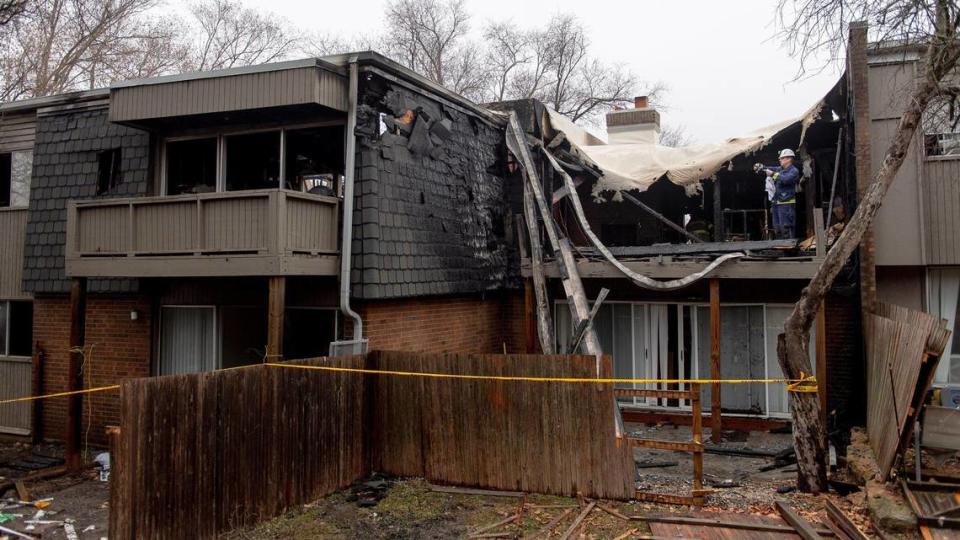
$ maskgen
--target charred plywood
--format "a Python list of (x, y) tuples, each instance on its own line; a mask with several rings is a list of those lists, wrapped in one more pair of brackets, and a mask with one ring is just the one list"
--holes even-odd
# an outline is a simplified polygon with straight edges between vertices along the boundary
[(359, 139), (354, 228), (353, 282), (357, 296), (368, 299), (479, 292), (501, 288), (519, 273), (510, 267), (514, 260), (508, 240), (505, 182), (499, 163), (503, 134), (502, 129), (433, 95), (388, 80), (375, 73), (364, 73), (360, 79), (357, 133)]

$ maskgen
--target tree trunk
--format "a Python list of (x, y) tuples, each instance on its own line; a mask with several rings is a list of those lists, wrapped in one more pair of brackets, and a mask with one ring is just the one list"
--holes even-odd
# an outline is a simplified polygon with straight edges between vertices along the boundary
[[(884, 160), (843, 232), (829, 251), (784, 324), (784, 333), (778, 336), (778, 359), (786, 378), (798, 379), (813, 372), (809, 360), (808, 346), (811, 327), (824, 298), (838, 274), (860, 242), (881, 206), (882, 201), (903, 161), (923, 113), (931, 99), (939, 91), (939, 82), (956, 67), (959, 47), (952, 31), (947, 39), (933, 39), (926, 56), (925, 75), (914, 90), (901, 117), (896, 133), (888, 148)], [(793, 392), (791, 402), (794, 441), (798, 463), (798, 488), (803, 491), (818, 493), (827, 489), (826, 441), (817, 393)], [(821, 379), (817, 384), (827, 384)]]

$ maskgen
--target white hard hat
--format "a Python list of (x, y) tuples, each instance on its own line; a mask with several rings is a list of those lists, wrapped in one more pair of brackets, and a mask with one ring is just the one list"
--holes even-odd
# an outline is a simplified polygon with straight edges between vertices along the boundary
[(778, 158), (783, 159), (781, 158), (789, 157), (794, 158), (795, 156), (793, 150), (789, 149), (784, 149), (780, 151)]

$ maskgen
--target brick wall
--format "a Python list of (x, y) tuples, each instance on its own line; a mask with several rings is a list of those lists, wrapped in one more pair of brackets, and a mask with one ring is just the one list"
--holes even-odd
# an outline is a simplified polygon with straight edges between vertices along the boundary
[(858, 297), (854, 294), (843, 295), (832, 293), (827, 296), (825, 303), (828, 413), (836, 410), (836, 420), (839, 426), (848, 427), (864, 424), (865, 389), (863, 385), (865, 378), (861, 349), (860, 317)]
[[(149, 299), (141, 296), (107, 296), (89, 295), (87, 304), (85, 344), (89, 353), (86, 360), (84, 379), (85, 388), (114, 384), (125, 379), (150, 376), (151, 361), (151, 311)], [(43, 391), (49, 393), (66, 390), (69, 355), (70, 305), (68, 297), (38, 297), (34, 303), (34, 339), (45, 353)], [(119, 416), (118, 394), (115, 390), (87, 395), (83, 402), (84, 430), (89, 426), (89, 440), (91, 444), (105, 444), (104, 426), (118, 423)], [(64, 440), (67, 401), (64, 397), (45, 400), (43, 407), (43, 437), (53, 439)], [(135, 309), (139, 314), (138, 320), (132, 321), (129, 313)]]
[(519, 293), (489, 295), (484, 297), (474, 296), (438, 297), (368, 302), (359, 307), (370, 349), (441, 352), (486, 353), (503, 352), (505, 343), (508, 353), (525, 353), (523, 317), (523, 295)]
[[(851, 23), (849, 31), (848, 58), (848, 66), (849, 82), (853, 108), (855, 168), (858, 197), (862, 197), (863, 193), (872, 181), (871, 144), (870, 136), (871, 122), (869, 107), (869, 71), (867, 55), (868, 36), (866, 23)], [(861, 240), (859, 252), (861, 305), (864, 313), (872, 311), (876, 300), (875, 247), (873, 227), (869, 227)]]

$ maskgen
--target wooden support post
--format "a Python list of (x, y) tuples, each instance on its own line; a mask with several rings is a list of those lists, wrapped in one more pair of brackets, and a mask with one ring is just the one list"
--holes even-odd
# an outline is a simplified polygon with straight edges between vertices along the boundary
[(532, 282), (534, 287), (537, 315), (537, 330), (542, 354), (553, 354), (555, 350), (555, 341), (553, 331), (553, 323), (550, 309), (546, 278), (543, 269), (543, 254), (533, 194), (528, 181), (524, 181), (524, 223), (527, 228), (530, 254)]
[[(721, 379), (720, 327), (719, 279), (713, 277), (709, 282), (710, 298), (710, 335), (711, 357), (711, 379)], [(721, 440), (721, 384), (713, 383), (711, 389), (711, 441), (718, 444)]]
[[(816, 359), (816, 372), (818, 396), (820, 401), (821, 417), (824, 426), (826, 426), (828, 409), (827, 408), (827, 375), (826, 340), (825, 308), (823, 303), (821, 303), (816, 319), (816, 339), (815, 343)], [(824, 437), (828, 430), (824, 429)]]
[(714, 228), (714, 233), (713, 240), (716, 242), (723, 242), (725, 238), (724, 230), (723, 211), (721, 196), (721, 192), (720, 181), (717, 179), (713, 181), (713, 206)]
[(283, 339), (285, 303), (285, 277), (269, 277), (268, 308), (268, 323), (266, 361), (273, 362), (283, 359)]
[(701, 388), (699, 383), (693, 383), (690, 385), (692, 422), (691, 429), (694, 443), (700, 447), (700, 450), (693, 453), (692, 457), (693, 463), (693, 487), (692, 494), (697, 504), (703, 504), (704, 501), (702, 493), (703, 489), (703, 452), (701, 398)]
[(826, 235), (824, 229), (824, 222), (822, 210), (821, 208), (814, 208), (813, 210), (814, 226), (813, 226), (816, 244), (815, 253), (817, 258), (823, 258), (826, 254)]
[[(71, 321), (69, 343), (70, 347), (67, 378), (67, 391), (77, 391), (83, 388), (82, 366), (85, 337), (85, 320), (87, 283), (86, 278), (73, 278), (71, 286), (70, 305)], [(80, 445), (82, 429), (82, 394), (68, 396), (67, 413), (67, 422), (65, 438), (65, 459), (68, 470), (72, 472), (79, 471), (82, 467), (82, 461)]]

